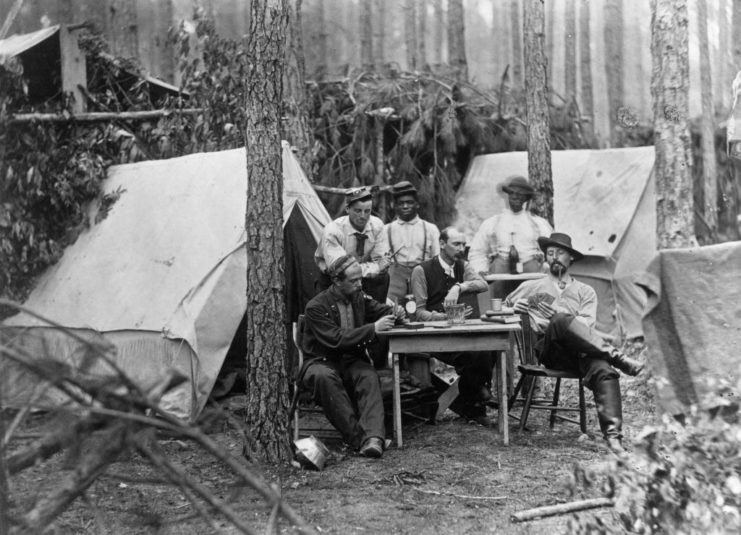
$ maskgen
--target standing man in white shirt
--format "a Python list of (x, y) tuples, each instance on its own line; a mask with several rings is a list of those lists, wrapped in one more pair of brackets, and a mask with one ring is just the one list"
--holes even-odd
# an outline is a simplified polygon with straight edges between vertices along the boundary
[(328, 272), (328, 267), (333, 265), (342, 256), (349, 255), (355, 258), (359, 264), (362, 272), (362, 290), (380, 303), (385, 303), (388, 288), (389, 248), (383, 222), (378, 217), (371, 215), (373, 200), (371, 190), (365, 186), (349, 190), (346, 194), (346, 214), (325, 225), (320, 242), (315, 253), (315, 261), (322, 274), (317, 282), (318, 291), (329, 288), (331, 281)]
[[(535, 195), (535, 190), (522, 175), (508, 178), (501, 190), (508, 195), (508, 208), (503, 213), (492, 216), (484, 221), (472, 240), (468, 257), (474, 269), (483, 276), (492, 273), (529, 273), (540, 272), (545, 259), (537, 241), (539, 237), (547, 237), (554, 231), (547, 220), (532, 214), (526, 209), (526, 205)], [(495, 297), (504, 297), (516, 288), (518, 282), (494, 282), (493, 293)]]
[(417, 190), (409, 181), (402, 181), (392, 186), (393, 205), (396, 215), (396, 219), (385, 226), (391, 254), (391, 264), (389, 268), (389, 286), (388, 297), (397, 301), (408, 293), (407, 281), (411, 279), (411, 274), (414, 267), (440, 253), (439, 243), (440, 233), (435, 225), (418, 217), (419, 204)]

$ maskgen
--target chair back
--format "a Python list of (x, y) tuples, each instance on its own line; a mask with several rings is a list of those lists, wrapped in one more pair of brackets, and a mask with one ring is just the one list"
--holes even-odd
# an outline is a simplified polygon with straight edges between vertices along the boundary
[(535, 345), (537, 341), (537, 334), (533, 328), (530, 321), (530, 317), (528, 313), (520, 313), (521, 323), (521, 332), (518, 336), (518, 344), (520, 348), (520, 359), (523, 364), (540, 364), (539, 357), (535, 348)]
[(305, 321), (305, 316), (302, 314), (298, 316), (297, 321), (293, 323), (292, 327), (293, 335), (293, 340), (297, 350), (298, 356), (298, 370), (300, 370), (303, 364), (304, 359), (302, 346), (303, 336), (303, 332)]

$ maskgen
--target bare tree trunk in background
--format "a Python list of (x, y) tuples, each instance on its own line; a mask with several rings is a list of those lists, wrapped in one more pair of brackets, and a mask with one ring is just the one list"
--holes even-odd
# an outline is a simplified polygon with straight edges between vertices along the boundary
[(594, 109), (593, 90), (591, 70), (591, 51), (590, 46), (591, 40), (590, 23), (589, 0), (581, 0), (579, 19), (580, 35), (579, 55), (581, 80), (581, 108), (582, 116), (587, 118), (588, 122), (582, 124), (585, 136), (593, 147), (594, 139)]
[(285, 93), (283, 98), (285, 123), (285, 137), (296, 150), (296, 155), (305, 173), (312, 179), (312, 172), (313, 166), (311, 148), (312, 133), (310, 126), (308, 107), (308, 98), (306, 90), (306, 73), (302, 26), (302, 6), (303, 0), (289, 0), (289, 26), (285, 50), (286, 54), (285, 75)]
[(385, 62), (385, 43), (386, 35), (385, 31), (386, 23), (386, 0), (374, 0), (374, 11), (376, 15), (374, 27), (375, 33), (374, 44), (375, 48), (376, 72), (382, 72)]
[(659, 248), (681, 248), (695, 245), (691, 143), (687, 119), (688, 113), (689, 57), (688, 44), (688, 13), (686, 0), (651, 0), (652, 19), (651, 24), (651, 47), (653, 62), (651, 90), (654, 107), (655, 170), (657, 205), (657, 244)]
[(138, 41), (136, 7), (135, 3), (127, 0), (109, 0), (108, 15), (107, 25), (110, 38), (111, 51), (114, 55), (126, 58), (133, 58), (137, 57), (138, 51)]
[[(552, 58), (554, 55), (555, 44), (554, 43), (554, 37), (555, 31), (554, 27), (555, 11), (555, 1), (547, 1), (545, 4), (546, 11), (545, 18), (545, 52), (546, 58)], [(546, 81), (548, 88), (552, 87), (553, 76), (552, 69), (552, 65), (549, 63), (546, 67)], [(558, 29), (559, 32), (563, 30)]]
[(732, 45), (732, 60), (734, 68), (733, 67), (732, 78), (741, 68), (741, 2), (733, 0), (732, 5), (732, 13), (731, 34), (730, 38)]
[(576, 96), (576, 26), (576, 11), (575, 4), (576, 0), (566, 0), (565, 21), (565, 58), (564, 62), (565, 76), (565, 96), (568, 101)]
[(718, 53), (719, 57), (717, 62), (718, 70), (714, 77), (714, 83), (713, 96), (716, 109), (722, 110), (725, 112), (729, 111), (730, 105), (729, 106), (730, 94), (729, 87), (732, 80), (730, 72), (734, 69), (729, 69), (730, 65), (730, 59), (732, 46), (729, 40), (730, 28), (730, 15), (728, 12), (728, 7), (727, 0), (718, 0), (718, 9), (715, 13), (718, 26), (719, 38), (719, 44)]
[(444, 29), (445, 19), (445, 14), (443, 8), (443, 0), (432, 0), (433, 10), (433, 20), (434, 24), (433, 33), (433, 63), (439, 65), (443, 63), (443, 42), (445, 33)]
[(703, 169), (703, 214), (710, 231), (711, 239), (717, 235), (718, 222), (717, 208), (718, 184), (715, 145), (714, 141), (715, 119), (713, 96), (713, 86), (708, 38), (707, 17), (708, 17), (707, 0), (697, 0), (700, 60), (702, 111), (701, 118), (702, 155)]
[(372, 4), (368, 1), (362, 1), (360, 5), (359, 21), (361, 50), (360, 49), (361, 67), (365, 70), (373, 70), (375, 66), (373, 51), (373, 27)]
[(407, 68), (410, 71), (417, 71), (417, 34), (415, 6), (417, 0), (405, 0), (403, 5), (404, 17), (404, 25), (405, 45)]
[(512, 84), (519, 87), (523, 87), (522, 58), (522, 46), (523, 38), (522, 27), (519, 10), (520, 0), (510, 0), (510, 18), (511, 24), (510, 28), (511, 34), (512, 59), (511, 78)]
[(317, 18), (317, 25), (316, 29), (318, 37), (318, 52), (320, 69), (319, 70), (325, 74), (328, 72), (328, 64), (329, 60), (328, 49), (328, 37), (326, 24), (325, 5), (325, 0), (316, 0)]
[(417, 28), (417, 53), (416, 53), (419, 70), (424, 70), (428, 64), (426, 49), (425, 38), (427, 31), (427, 0), (418, 0), (416, 8)]
[(250, 26), (247, 41), (247, 52), (250, 59), (247, 77), (250, 85), (246, 101), (247, 199), (245, 222), (247, 243), (247, 351), (246, 359), (247, 399), (246, 424), (250, 432), (250, 448), (255, 456), (268, 462), (284, 462), (292, 459), (289, 438), (289, 382), (286, 359), (284, 246), (283, 241), (283, 186), (281, 140), (281, 119), (286, 39), (289, 23), (289, 0), (252, 0)]
[(10, 526), (8, 517), (9, 501), (8, 472), (6, 466), (5, 428), (4, 411), (2, 392), (0, 389), (0, 535), (8, 535)]
[(623, 105), (624, 94), (623, 89), (623, 0), (605, 0), (604, 13), (605, 18), (604, 27), (605, 59), (610, 125), (610, 141), (612, 146), (616, 146), (620, 140), (617, 117), (619, 108)]
[(465, 46), (465, 29), (463, 0), (448, 0), (448, 61), (454, 72), (457, 80), (464, 81), (468, 81), (468, 70)]
[(537, 192), (532, 208), (533, 212), (547, 219), (553, 226), (553, 189), (550, 144), (550, 121), (547, 92), (547, 57), (545, 53), (545, 21), (543, 0), (525, 0), (524, 23), (525, 77), (527, 115), (528, 155), (528, 177)]

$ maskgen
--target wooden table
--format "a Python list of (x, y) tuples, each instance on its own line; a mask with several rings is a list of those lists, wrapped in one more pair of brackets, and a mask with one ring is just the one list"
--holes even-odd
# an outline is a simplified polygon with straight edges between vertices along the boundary
[(425, 322), (423, 329), (409, 329), (398, 327), (380, 334), (389, 337), (389, 358), (392, 364), (393, 376), (393, 397), (394, 437), (398, 447), (403, 447), (401, 416), (399, 353), (428, 353), (470, 351), (495, 351), (499, 353), (496, 363), (497, 377), (497, 388), (499, 404), (498, 415), (498, 428), (502, 434), (504, 445), (509, 445), (507, 379), (507, 358), (513, 358), (515, 342), (513, 335), (521, 330), (519, 323), (511, 324), (501, 324), (486, 322), (476, 319), (470, 319), (460, 325), (448, 325), (445, 321)]

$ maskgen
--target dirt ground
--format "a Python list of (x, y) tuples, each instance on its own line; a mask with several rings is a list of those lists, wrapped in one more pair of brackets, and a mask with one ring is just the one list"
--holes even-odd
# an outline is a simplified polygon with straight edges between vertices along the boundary
[[(549, 431), (545, 411), (534, 411), (523, 434), (516, 433), (517, 420), (510, 419), (511, 444), (505, 447), (497, 430), (466, 423), (449, 411), (437, 424), (405, 425), (404, 448), (390, 448), (379, 461), (359, 457), (339, 444), (325, 441), (332, 452), (323, 472), (311, 471), (289, 466), (263, 468), (267, 478), (281, 488), (285, 500), (320, 533), (454, 534), (473, 533), (568, 533), (568, 515), (520, 523), (511, 522), (511, 514), (527, 509), (601, 495), (598, 488), (572, 496), (575, 465), (596, 472), (617, 460), (601, 441), (591, 396), (588, 392), (589, 435), (581, 435), (577, 425), (561, 423)], [(141, 484), (103, 476), (90, 488), (86, 503), (79, 500), (61, 517), (53, 532), (58, 533), (207, 534), (217, 530), (195, 517), (172, 523), (191, 514), (190, 504), (179, 492), (159, 483)], [(269, 508), (252, 489), (234, 489), (232, 475), (214, 459), (204, 455), (193, 442), (164, 439), (164, 449), (173, 460), (232, 505), (254, 526), (255, 532), (264, 533), (270, 513)], [(626, 446), (654, 417), (653, 402), (647, 377), (621, 378), (624, 401)], [(14, 506), (22, 508), (23, 499), (50, 485), (56, 468), (66, 461), (61, 455), (48, 466), (25, 471), (21, 477), (10, 480)], [(152, 477), (151, 469), (138, 455), (134, 454), (114, 464), (108, 473), (136, 477)], [(237, 432), (226, 425), (210, 436), (238, 456), (243, 445)], [(280, 533), (294, 533), (284, 520), (279, 523)], [(641, 345), (633, 345), (630, 351), (645, 359)], [(603, 509), (581, 514), (609, 515), (611, 511)], [(224, 522), (219, 525), (227, 533), (237, 533)], [(573, 398), (575, 388), (566, 394)], [(519, 406), (511, 414), (519, 414)]]

